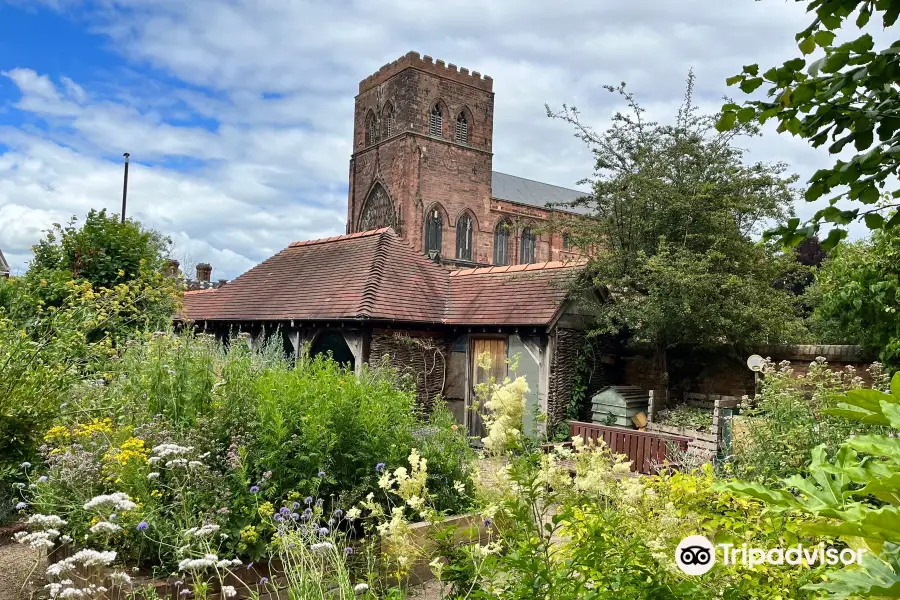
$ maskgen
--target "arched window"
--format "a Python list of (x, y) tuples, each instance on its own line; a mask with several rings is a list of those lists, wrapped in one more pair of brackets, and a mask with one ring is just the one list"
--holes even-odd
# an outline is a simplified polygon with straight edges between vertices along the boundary
[(393, 106), (389, 104), (385, 109), (383, 121), (384, 121), (384, 135), (386, 138), (392, 136), (394, 133), (394, 111)]
[(468, 126), (467, 119), (464, 112), (461, 112), (457, 118), (456, 122), (455, 141), (462, 144), (468, 144)]
[(439, 104), (435, 104), (429, 116), (429, 135), (437, 137), (443, 137), (443, 113)]
[(359, 231), (366, 231), (386, 227), (392, 227), (396, 229), (396, 216), (393, 205), (387, 193), (381, 184), (376, 184), (369, 194), (364, 203), (361, 213), (359, 227)]
[(377, 140), (376, 120), (374, 115), (371, 111), (367, 114), (365, 129), (365, 144), (367, 147), (373, 145)]
[(571, 247), (571, 242), (570, 237), (568, 232), (564, 232), (566, 233), (563, 233), (562, 242), (564, 252), (565, 251), (569, 251)]
[(512, 227), (510, 222), (504, 219), (498, 223), (494, 231), (494, 264), (500, 266), (504, 266), (509, 264), (509, 233)]
[(520, 250), (520, 264), (531, 264), (535, 262), (536, 238), (531, 228), (527, 226), (522, 232)]
[(441, 211), (436, 207), (431, 208), (426, 216), (425, 227), (425, 253), (435, 252), (440, 253), (442, 248), (442, 237), (443, 221)]
[(463, 213), (459, 218), (456, 225), (456, 257), (458, 260), (473, 261), (473, 222), (471, 216), (467, 213)]

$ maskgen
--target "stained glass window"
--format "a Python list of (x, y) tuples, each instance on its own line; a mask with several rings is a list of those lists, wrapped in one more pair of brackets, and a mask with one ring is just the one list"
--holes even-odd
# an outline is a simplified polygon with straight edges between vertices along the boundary
[(393, 205), (384, 188), (378, 183), (372, 190), (364, 203), (362, 208), (359, 226), (359, 231), (366, 231), (383, 227), (392, 227), (396, 229), (396, 216)]
[(520, 256), (520, 264), (531, 264), (535, 262), (536, 238), (531, 228), (525, 228), (522, 233), (521, 239)]
[(511, 224), (508, 220), (504, 220), (497, 224), (494, 233), (494, 264), (500, 266), (504, 266), (509, 264), (509, 233), (511, 229)]
[(473, 222), (471, 217), (468, 213), (464, 213), (459, 218), (456, 225), (456, 258), (460, 260), (472, 261), (473, 229)]
[(425, 239), (425, 249), (426, 253), (432, 252), (436, 252), (440, 253), (442, 249), (442, 236), (443, 222), (441, 213), (439, 209), (435, 207), (429, 210), (429, 212), (426, 216)]

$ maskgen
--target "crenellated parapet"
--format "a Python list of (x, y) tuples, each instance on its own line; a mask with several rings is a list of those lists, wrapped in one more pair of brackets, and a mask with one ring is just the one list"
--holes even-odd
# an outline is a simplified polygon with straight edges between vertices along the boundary
[(447, 64), (442, 60), (426, 55), (422, 57), (418, 52), (411, 51), (398, 59), (381, 67), (378, 71), (360, 82), (359, 89), (360, 94), (381, 84), (404, 69), (413, 68), (464, 84), (469, 85), (488, 92), (492, 91), (493, 79), (486, 75), (482, 76), (479, 72), (460, 67), (454, 64)]

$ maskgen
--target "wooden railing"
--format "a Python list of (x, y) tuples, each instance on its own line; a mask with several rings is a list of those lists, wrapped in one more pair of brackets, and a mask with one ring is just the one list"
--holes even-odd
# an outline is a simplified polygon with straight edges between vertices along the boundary
[(591, 423), (572, 421), (570, 425), (570, 434), (572, 438), (579, 436), (585, 439), (603, 440), (613, 453), (626, 455), (631, 463), (631, 470), (644, 474), (652, 474), (658, 472), (658, 467), (666, 463), (677, 468), (676, 458), (670, 455), (670, 447), (675, 446), (686, 452), (690, 438), (680, 436), (635, 430), (622, 427), (600, 425)]

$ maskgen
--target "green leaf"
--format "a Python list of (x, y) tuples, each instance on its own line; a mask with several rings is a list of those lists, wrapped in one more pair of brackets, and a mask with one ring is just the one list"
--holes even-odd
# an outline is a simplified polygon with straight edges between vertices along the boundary
[(744, 80), (739, 86), (742, 91), (748, 94), (751, 93), (760, 87), (764, 83), (763, 78), (749, 78)]
[(864, 34), (855, 40), (849, 43), (850, 48), (855, 52), (860, 53), (870, 52), (874, 46), (874, 40), (870, 34)]
[(823, 48), (830, 46), (833, 42), (836, 36), (836, 34), (830, 31), (820, 30), (814, 34), (815, 43), (819, 46)]
[(744, 79), (744, 75), (734, 75), (736, 76), (728, 77), (726, 80), (726, 85), (731, 86), (735, 84)]
[(816, 41), (813, 36), (809, 36), (799, 43), (798, 47), (804, 55), (811, 54), (815, 50), (816, 46)]
[(733, 129), (736, 123), (737, 113), (733, 111), (724, 111), (716, 125), (716, 129), (721, 132), (727, 131)]
[(871, 230), (881, 229), (884, 226), (885, 220), (883, 216), (877, 213), (870, 213), (865, 215), (864, 220), (867, 227)]
[(745, 124), (753, 120), (756, 115), (756, 110), (752, 107), (746, 107), (741, 109), (737, 113), (737, 117), (740, 123)]
[(865, 204), (872, 204), (878, 201), (880, 197), (880, 193), (874, 184), (870, 184), (861, 192), (859, 196), (859, 200)]
[(845, 230), (836, 228), (831, 230), (825, 240), (821, 241), (821, 246), (824, 251), (829, 251), (836, 247), (840, 242), (842, 240), (847, 237), (847, 233)]

